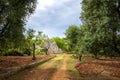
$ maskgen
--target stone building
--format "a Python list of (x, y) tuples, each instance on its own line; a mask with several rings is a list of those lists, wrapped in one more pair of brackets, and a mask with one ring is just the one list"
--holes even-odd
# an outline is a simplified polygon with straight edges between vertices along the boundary
[(47, 37), (49, 36), (46, 36), (44, 44), (44, 48), (47, 49), (47, 53), (49, 54), (54, 53), (62, 53), (62, 50), (57, 46), (56, 42), (49, 41), (51, 40)]

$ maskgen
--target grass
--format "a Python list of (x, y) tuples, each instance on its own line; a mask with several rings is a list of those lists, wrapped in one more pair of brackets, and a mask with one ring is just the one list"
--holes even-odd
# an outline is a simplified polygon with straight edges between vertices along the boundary
[(68, 71), (69, 71), (71, 76), (72, 76), (73, 79), (79, 78), (79, 72), (76, 70), (75, 65), (77, 61), (78, 63), (78, 60), (76, 59), (71, 58), (71, 55), (66, 55), (67, 57), (67, 65), (68, 63), (67, 67)]

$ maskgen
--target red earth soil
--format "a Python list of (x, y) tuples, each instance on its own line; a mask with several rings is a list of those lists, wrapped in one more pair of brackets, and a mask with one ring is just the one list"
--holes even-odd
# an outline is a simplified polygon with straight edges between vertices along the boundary
[(97, 75), (95, 76), (100, 75), (106, 75), (114, 77), (116, 77), (120, 78), (120, 58), (114, 59), (109, 59), (111, 58), (107, 59), (100, 59), (102, 60), (92, 59), (88, 60), (85, 62), (78, 64), (77, 63), (76, 69), (79, 71), (80, 75), (84, 76), (88, 75), (86, 76), (90, 75), (88, 76), (93, 75)]
[(0, 67), (6, 68), (10, 67), (14, 67), (24, 65), (26, 65), (36, 61), (50, 57), (52, 55), (37, 55), (36, 58), (36, 60), (32, 60), (32, 56), (0, 56)]

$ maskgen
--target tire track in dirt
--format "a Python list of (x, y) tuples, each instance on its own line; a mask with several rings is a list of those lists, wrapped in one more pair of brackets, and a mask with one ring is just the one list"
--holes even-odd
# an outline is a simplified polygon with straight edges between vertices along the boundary
[(11, 75), (11, 78), (7, 80), (50, 80), (57, 68), (61, 66), (59, 65), (62, 64), (63, 60), (63, 56), (65, 55), (59, 55), (53, 59), (51, 59), (51, 60), (47, 62), (42, 65), (39, 66), (32, 69), (29, 69), (25, 71), (21, 72), (14, 76), (12, 77)]
[(67, 69), (67, 62), (65, 54), (64, 55), (62, 64), (60, 64), (60, 68), (58, 68), (51, 78), (50, 80), (70, 80), (69, 77), (70, 77), (69, 73)]
[[(24, 78), (20, 80), (49, 80), (51, 78), (52, 74), (52, 72), (53, 74), (55, 70), (56, 72), (56, 68), (53, 68), (54, 65), (56, 67), (58, 63), (59, 65), (60, 60), (57, 60), (57, 58), (55, 59), (53, 59), (52, 62), (51, 62), (47, 64), (45, 65), (47, 66), (40, 68), (42, 69), (37, 69), (30, 72), (32, 73), (29, 73), (23, 77)], [(56, 65), (56, 63), (57, 63), (57, 64)]]
[[(48, 64), (46, 64), (48, 65), (42, 68), (43, 69), (38, 69), (31, 71), (29, 72), (31, 73), (29, 73), (23, 77), (24, 78), (20, 80), (45, 80), (45, 78), (50, 77), (48, 76), (52, 70), (51, 68), (54, 64), (56, 61), (55, 59), (54, 61), (53, 61)], [(48, 77), (46, 77), (46, 76), (47, 76)]]

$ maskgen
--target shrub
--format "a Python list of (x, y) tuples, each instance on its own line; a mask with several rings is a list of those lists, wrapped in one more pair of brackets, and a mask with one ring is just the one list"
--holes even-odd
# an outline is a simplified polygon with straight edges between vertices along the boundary
[(23, 53), (29, 55), (31, 55), (31, 49), (25, 49)]
[(44, 50), (36, 50), (36, 53), (40, 55), (44, 55), (45, 54)]
[(3, 54), (5, 56), (23, 56), (23, 53), (18, 49), (10, 49)]

